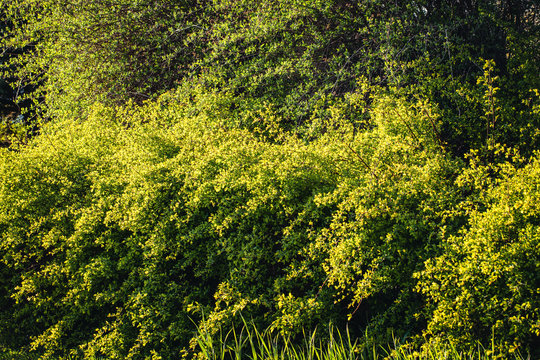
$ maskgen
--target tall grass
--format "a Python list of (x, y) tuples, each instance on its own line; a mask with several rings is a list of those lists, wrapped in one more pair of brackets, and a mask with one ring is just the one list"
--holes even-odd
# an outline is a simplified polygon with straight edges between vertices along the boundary
[[(221, 332), (216, 336), (211, 334), (203, 327), (199, 327), (196, 342), (197, 347), (193, 356), (196, 360), (496, 360), (534, 360), (529, 356), (524, 356), (518, 352), (509, 356), (504, 354), (497, 353), (495, 344), (491, 343), (491, 348), (487, 349), (478, 343), (476, 348), (464, 352), (459, 350), (450, 342), (429, 344), (420, 350), (416, 350), (406, 344), (402, 344), (396, 339), (390, 346), (382, 346), (371, 343), (366, 335), (363, 339), (352, 339), (348, 331), (343, 334), (333, 327), (329, 327), (327, 335), (323, 341), (316, 331), (309, 334), (304, 333), (300, 340), (294, 343), (290, 337), (268, 329), (261, 331), (253, 324), (243, 321), (240, 331), (233, 328), (227, 332)], [(34, 354), (9, 350), (0, 347), (0, 360), (9, 359), (23, 359), (32, 360), (40, 358), (39, 354)], [(76, 355), (65, 359), (80, 359)], [(97, 357), (93, 360), (105, 360), (106, 358)]]
[(198, 349), (197, 358), (203, 360), (375, 360), (379, 359), (398, 360), (486, 360), (501, 359), (530, 360), (530, 357), (525, 357), (518, 352), (510, 356), (496, 353), (496, 348), (487, 349), (479, 344), (476, 348), (465, 352), (459, 350), (449, 342), (444, 343), (428, 344), (420, 350), (414, 350), (409, 346), (400, 344), (397, 340), (389, 346), (376, 345), (369, 342), (367, 338), (353, 340), (347, 330), (344, 334), (333, 328), (329, 327), (329, 333), (325, 340), (317, 340), (316, 332), (309, 334), (304, 333), (303, 338), (300, 342), (293, 343), (290, 337), (267, 329), (262, 331), (255, 326), (244, 322), (240, 330), (233, 329), (227, 332), (220, 332), (217, 337), (210, 334), (203, 328), (198, 329), (197, 345)]

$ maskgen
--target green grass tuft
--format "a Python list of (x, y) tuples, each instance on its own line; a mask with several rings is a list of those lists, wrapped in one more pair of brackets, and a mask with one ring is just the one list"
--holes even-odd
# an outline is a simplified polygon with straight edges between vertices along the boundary
[(302, 340), (293, 342), (291, 337), (270, 329), (260, 330), (253, 324), (245, 321), (239, 330), (233, 328), (227, 332), (221, 331), (216, 337), (203, 328), (199, 328), (196, 340), (197, 347), (194, 357), (199, 360), (376, 360), (380, 359), (391, 360), (478, 360), (509, 359), (520, 360), (531, 359), (517, 352), (510, 357), (502, 354), (498, 354), (492, 349), (487, 349), (480, 344), (467, 351), (460, 351), (450, 342), (427, 343), (421, 348), (416, 348), (409, 343), (402, 344), (396, 339), (393, 344), (386, 346), (371, 343), (367, 336), (362, 339), (352, 339), (348, 331), (343, 334), (337, 329), (330, 327), (327, 336), (321, 337), (314, 331), (308, 334), (304, 332)]

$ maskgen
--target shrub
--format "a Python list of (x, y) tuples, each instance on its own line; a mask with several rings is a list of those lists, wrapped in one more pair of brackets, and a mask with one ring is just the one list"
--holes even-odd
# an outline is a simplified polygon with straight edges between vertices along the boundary
[[(467, 205), (470, 216), (468, 225), (458, 234), (446, 238), (443, 244), (443, 254), (426, 262), (426, 269), (417, 275), (420, 280), (418, 288), (428, 299), (428, 319), (427, 333), (435, 338), (450, 339), (454, 344), (464, 347), (470, 346), (479, 340), (488, 345), (492, 339), (502, 351), (511, 352), (519, 349), (536, 352), (540, 334), (539, 269), (540, 265), (539, 238), (539, 180), (540, 163), (536, 155), (524, 166), (512, 162), (483, 166), (477, 162), (459, 178), (464, 189), (478, 188), (481, 181), (485, 183)], [(489, 181), (491, 174), (497, 174), (495, 180)]]

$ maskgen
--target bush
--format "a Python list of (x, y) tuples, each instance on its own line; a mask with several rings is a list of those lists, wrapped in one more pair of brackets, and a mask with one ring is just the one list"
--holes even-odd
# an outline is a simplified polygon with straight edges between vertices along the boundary
[[(270, 142), (245, 130), (227, 129), (204, 115), (186, 118), (182, 106), (158, 101), (141, 107), (129, 105), (116, 109), (95, 105), (84, 122), (71, 121), (45, 127), (45, 133), (19, 152), (3, 151), (1, 160), (0, 223), (3, 283), (2, 342), (8, 346), (33, 350), (44, 356), (82, 355), (116, 358), (160, 355), (166, 357), (176, 356), (192, 335), (191, 317), (213, 331), (230, 324), (239, 311), (258, 322), (292, 335), (316, 324), (343, 323), (343, 313), (363, 313), (354, 326), (361, 328), (367, 320), (383, 338), (389, 325), (398, 332), (417, 331), (411, 306), (415, 283), (409, 278), (434, 252), (440, 237), (439, 223), (448, 217), (444, 209), (453, 202), (452, 177), (461, 165), (445, 155), (437, 139), (437, 118), (426, 103), (408, 107), (404, 101), (381, 96), (374, 107), (372, 122), (364, 132), (337, 115), (326, 123), (327, 134), (309, 144), (293, 136), (282, 136)], [(190, 314), (191, 308), (208, 314), (203, 320), (197, 312)], [(353, 309), (365, 300), (359, 311)]]
[[(460, 234), (447, 237), (443, 244), (444, 252), (439, 256), (426, 262), (426, 269), (418, 274), (420, 280), (418, 288), (428, 299), (428, 319), (427, 333), (437, 339), (447, 339), (465, 348), (480, 340), (487, 345), (492, 341), (503, 351), (512, 352), (518, 349), (533, 351), (533, 357), (537, 350), (540, 333), (539, 270), (540, 265), (539, 238), (539, 178), (540, 164), (537, 155), (524, 166), (509, 161), (496, 165), (482, 166), (476, 162), (459, 180), (463, 188), (478, 188), (479, 182), (486, 182), (490, 185), (480, 187), (481, 191), (473, 196), (467, 206), (470, 215), (469, 223)], [(496, 180), (490, 181), (490, 173), (498, 174)]]

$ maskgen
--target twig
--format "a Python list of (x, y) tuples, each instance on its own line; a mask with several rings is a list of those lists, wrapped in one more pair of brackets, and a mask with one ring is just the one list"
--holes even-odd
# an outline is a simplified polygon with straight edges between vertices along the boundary
[(367, 163), (360, 155), (360, 154), (353, 149), (350, 145), (351, 144), (347, 144), (347, 146), (352, 153), (357, 157), (368, 170), (377, 180), (378, 181), (379, 179), (375, 173), (373, 172), (371, 168)]
[(438, 141), (440, 146), (442, 147), (443, 146), (440, 133), (438, 131), (435, 125), (435, 123), (434, 121), (427, 110), (428, 109), (424, 109), (424, 112), (430, 121), (431, 124), (434, 132)]
[(413, 137), (419, 146), (422, 148), (422, 145), (420, 141), (410, 126), (407, 122), (401, 115), (398, 111), (394, 109), (395, 114), (397, 115), (406, 126), (410, 133)]

